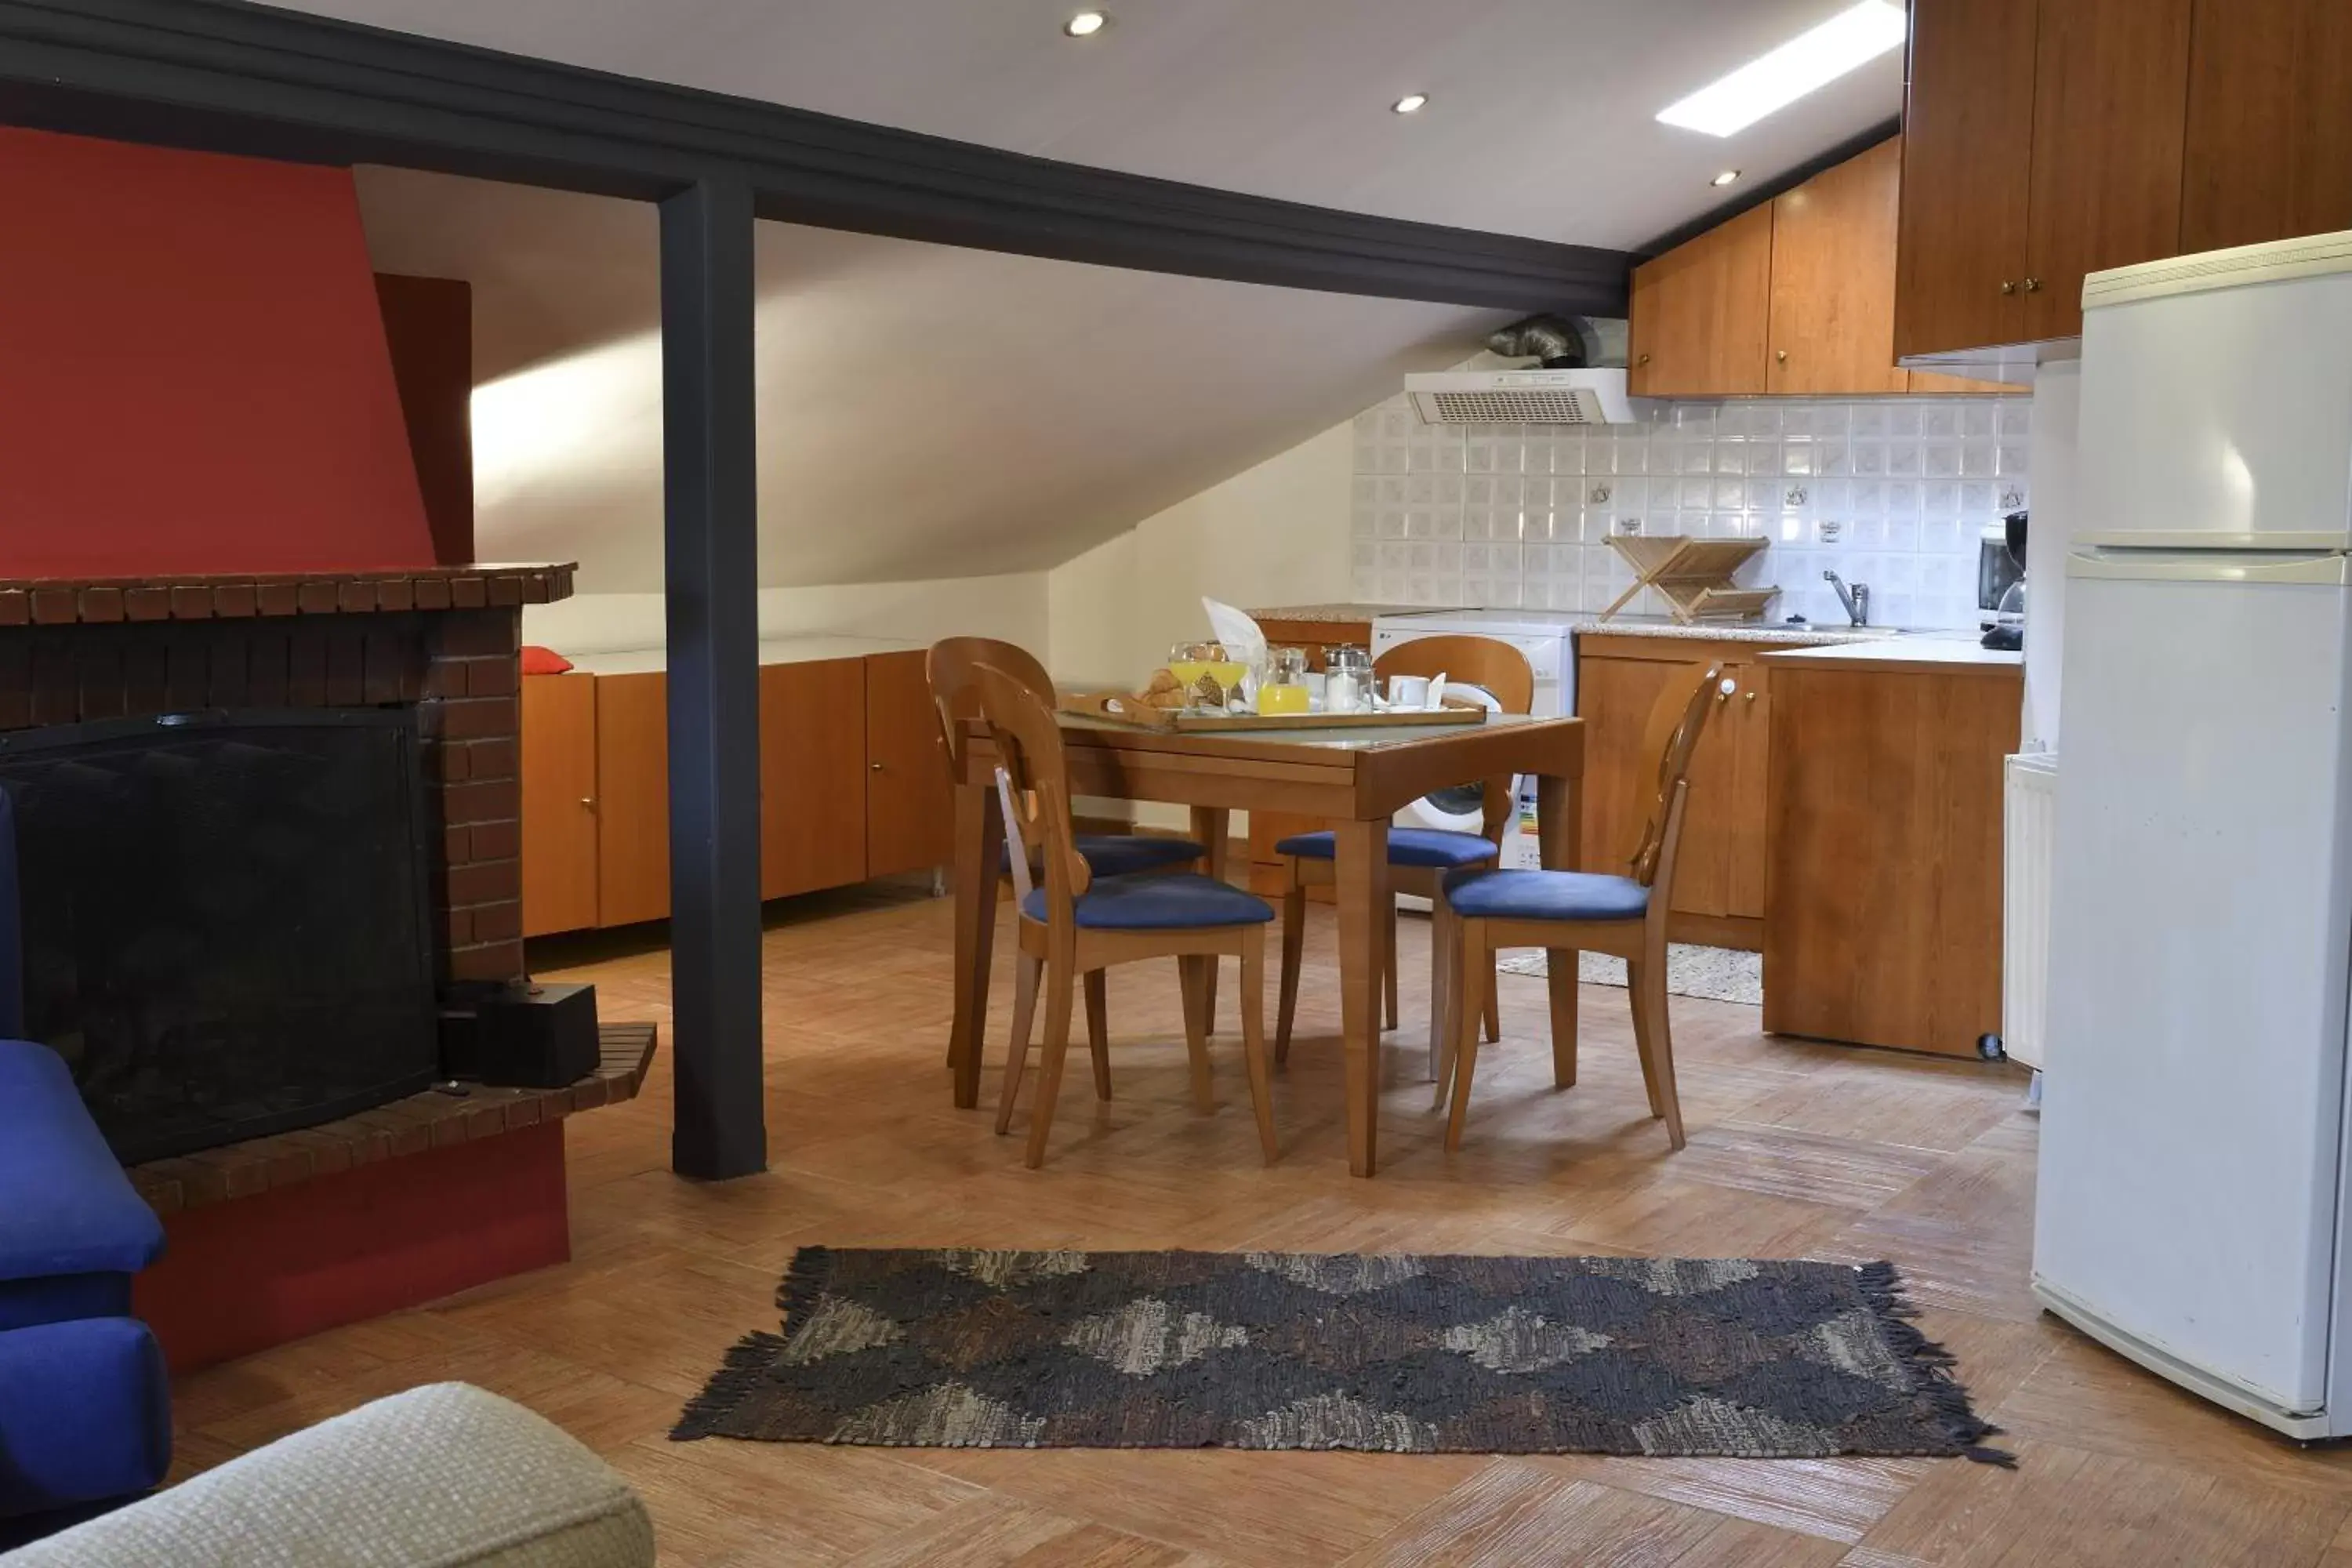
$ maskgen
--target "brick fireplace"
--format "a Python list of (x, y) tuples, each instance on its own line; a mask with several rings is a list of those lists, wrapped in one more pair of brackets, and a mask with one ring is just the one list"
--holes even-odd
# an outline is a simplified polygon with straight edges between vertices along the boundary
[[(100, 580), (0, 580), (0, 758), (10, 736), (60, 726), (189, 713), (412, 709), (421, 767), (430, 955), (435, 986), (523, 979), (519, 757), (520, 606), (570, 595), (570, 565), (483, 565), (380, 573), (348, 572)], [(132, 1182), (165, 1218), (171, 1251), (140, 1283), (138, 1300), (178, 1368), (198, 1365), (568, 1256), (561, 1122), (568, 1114), (633, 1096), (651, 1058), (650, 1026), (607, 1026), (603, 1063), (589, 1079), (560, 1089), (425, 1090), (330, 1121), (133, 1165)]]
[(520, 605), (569, 597), (573, 570), (568, 564), (428, 569), (385, 574), (329, 573), (255, 577), (183, 577), (82, 582), (0, 581), (0, 731), (215, 709), (269, 709), (415, 705), (424, 740), (429, 811), (440, 832), (430, 890), (439, 975), (445, 981), (509, 981), (524, 974), (520, 902), (519, 662)]

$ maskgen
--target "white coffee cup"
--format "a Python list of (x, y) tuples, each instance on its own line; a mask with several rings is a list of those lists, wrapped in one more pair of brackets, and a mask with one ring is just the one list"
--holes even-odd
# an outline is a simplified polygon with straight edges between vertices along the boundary
[(1423, 710), (1428, 705), (1431, 685), (1429, 678), (1405, 675), (1395, 675), (1389, 678), (1387, 695), (1390, 706), (1394, 709)]

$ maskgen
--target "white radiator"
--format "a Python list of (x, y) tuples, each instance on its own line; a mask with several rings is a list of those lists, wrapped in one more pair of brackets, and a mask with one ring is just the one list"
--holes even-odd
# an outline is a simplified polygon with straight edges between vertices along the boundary
[(2054, 837), (2058, 758), (2053, 752), (2010, 756), (2006, 761), (2004, 800), (2004, 908), (2002, 1026), (2003, 1047), (2009, 1058), (2039, 1069), (2044, 1068), (2053, 847)]

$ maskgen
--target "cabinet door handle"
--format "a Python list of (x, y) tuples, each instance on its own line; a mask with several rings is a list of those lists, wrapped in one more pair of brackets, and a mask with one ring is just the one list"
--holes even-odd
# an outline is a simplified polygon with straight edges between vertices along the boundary
[(1757, 699), (1758, 693), (1752, 690), (1745, 693), (1745, 700), (1749, 703), (1753, 703)]
[(580, 797), (579, 804), (583, 809), (593, 812), (596, 808), (596, 803), (593, 797)]
[(870, 771), (877, 773), (881, 773), (885, 771), (884, 763), (878, 761), (874, 761), (869, 763)]
[(1786, 363), (1789, 358), (1789, 353), (1785, 349), (1777, 351), (1775, 358), (1778, 363)]
[(2011, 280), (2004, 279), (2000, 284), (2000, 291), (2003, 296), (2013, 295), (2017, 290), (2016, 284)]
[(2035, 277), (2029, 277), (2024, 279), (2024, 289), (2029, 293), (2040, 291), (2042, 286), (2042, 280)]
[(1652, 361), (1652, 355), (1646, 353), (1638, 355), (1636, 364), (1647, 366)]

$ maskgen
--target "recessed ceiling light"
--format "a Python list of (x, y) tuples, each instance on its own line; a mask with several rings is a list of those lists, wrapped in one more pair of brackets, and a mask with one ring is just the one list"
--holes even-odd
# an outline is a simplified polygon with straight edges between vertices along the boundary
[(1392, 106), (1392, 111), (1401, 114), (1412, 114), (1420, 111), (1429, 101), (1427, 94), (1411, 93), (1398, 100)]
[(1088, 10), (1077, 13), (1066, 23), (1064, 30), (1068, 37), (1080, 38), (1093, 36), (1103, 29), (1108, 19), (1104, 12)]
[(1864, 0), (1662, 110), (1657, 121), (1725, 138), (1900, 46), (1906, 36), (1907, 19), (1903, 8), (1886, 0)]
[(1741, 171), (1735, 169), (1721, 172), (1713, 177), (1709, 182), (1712, 186), (1724, 187), (1734, 184), (1740, 176)]

